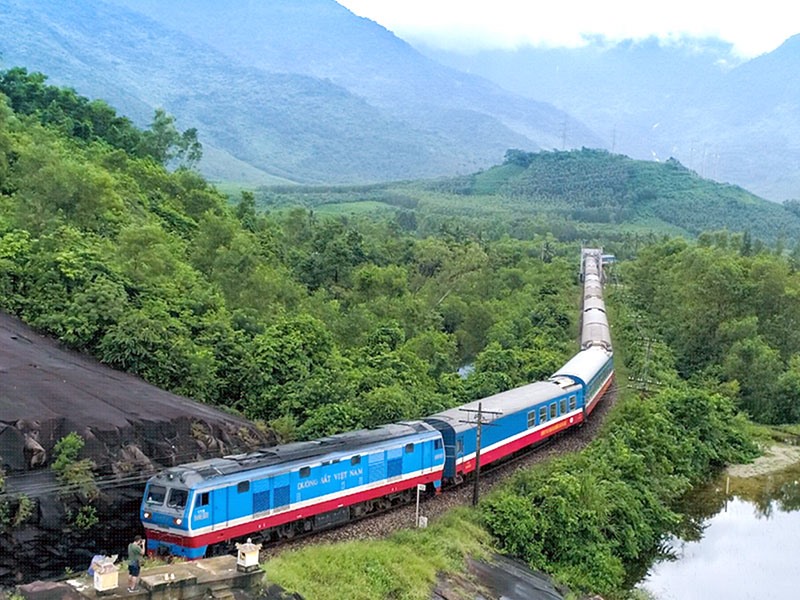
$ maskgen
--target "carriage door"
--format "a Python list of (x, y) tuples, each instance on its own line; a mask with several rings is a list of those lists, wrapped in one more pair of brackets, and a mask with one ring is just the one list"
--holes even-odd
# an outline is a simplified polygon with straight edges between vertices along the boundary
[(464, 434), (456, 435), (455, 442), (455, 453), (456, 473), (463, 471), (462, 463), (464, 458)]

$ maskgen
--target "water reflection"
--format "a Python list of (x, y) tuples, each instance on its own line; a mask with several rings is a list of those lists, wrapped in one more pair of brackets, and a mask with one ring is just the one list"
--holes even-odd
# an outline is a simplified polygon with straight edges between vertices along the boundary
[(797, 558), (800, 554), (800, 465), (779, 473), (755, 478), (727, 480), (723, 477), (693, 494), (682, 508), (687, 517), (679, 538), (669, 540), (663, 553), (675, 559), (657, 563), (641, 585), (659, 600), (786, 599), (798, 597)]

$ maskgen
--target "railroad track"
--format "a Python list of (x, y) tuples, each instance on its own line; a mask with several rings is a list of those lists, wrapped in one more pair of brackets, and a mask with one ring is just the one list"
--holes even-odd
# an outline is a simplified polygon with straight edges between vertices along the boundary
[[(545, 445), (540, 445), (536, 449), (516, 456), (488, 469), (481, 469), (479, 493), (481, 497), (519, 470), (527, 468), (553, 457), (582, 450), (596, 437), (608, 412), (617, 400), (617, 389), (615, 385), (610, 388), (591, 415), (590, 419), (580, 427), (565, 432)], [(416, 511), (415, 502), (369, 515), (336, 528), (310, 532), (294, 538), (266, 544), (262, 549), (261, 559), (266, 560), (288, 550), (295, 550), (309, 545), (383, 538), (396, 531), (413, 527), (415, 523)], [(420, 503), (420, 514), (434, 519), (457, 507), (471, 504), (473, 492), (473, 483), (468, 481), (459, 486), (447, 489), (438, 495), (426, 498)]]

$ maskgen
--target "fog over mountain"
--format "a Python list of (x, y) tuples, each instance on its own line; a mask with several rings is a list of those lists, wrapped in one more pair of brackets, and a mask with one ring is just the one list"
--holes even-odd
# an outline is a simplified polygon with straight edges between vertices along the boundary
[(207, 151), (202, 168), (211, 177), (243, 181), (356, 182), (423, 177), (473, 171), (500, 162), (506, 149), (596, 145), (603, 142), (586, 127), (552, 106), (514, 95), (485, 80), (436, 64), (372, 21), (357, 17), (332, 0), (249, 2), (178, 1), (174, 2), (78, 2), (2, 0), (0, 6), (6, 25), (0, 41), (4, 67), (21, 66), (46, 73), (54, 84), (73, 86), (79, 93), (107, 100), (120, 111), (144, 125), (159, 105), (176, 116), (180, 127), (197, 127)]
[(795, 73), (800, 65), (800, 36), (794, 36), (773, 52), (745, 62), (734, 54), (731, 45), (714, 40), (687, 40), (666, 44), (653, 39), (610, 46), (598, 40), (580, 49), (525, 48), (514, 51), (488, 51), (467, 55), (420, 47), (423, 52), (444, 64), (491, 79), (511, 91), (551, 103), (582, 120), (606, 140), (607, 148), (636, 158), (664, 160), (672, 156), (704, 176), (740, 185), (775, 201), (800, 197), (800, 147), (797, 142), (800, 131), (800, 110)]
[(211, 0), (0, 1), (4, 27), (0, 39), (1, 67), (21, 66), (48, 74), (51, 83), (73, 87), (81, 94), (105, 100), (141, 125), (147, 125), (157, 106), (175, 115), (180, 128), (196, 127), (206, 151), (201, 170), (212, 179), (245, 182), (357, 183), (469, 173), (501, 162), (507, 149), (603, 148), (637, 158), (663, 160), (673, 157), (703, 176), (740, 185), (774, 201), (800, 197), (800, 114), (795, 74), (800, 60), (800, 41), (795, 37), (773, 52), (741, 64), (728, 44), (710, 40), (688, 40), (664, 46), (654, 40), (610, 46), (598, 40), (581, 49), (525, 49), (461, 55), (414, 47), (374, 22), (357, 16), (332, 0), (281, 0), (216, 2)]

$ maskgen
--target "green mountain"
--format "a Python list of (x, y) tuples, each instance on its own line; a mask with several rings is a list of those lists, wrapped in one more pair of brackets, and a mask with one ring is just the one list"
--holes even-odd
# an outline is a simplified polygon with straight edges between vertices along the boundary
[(47, 73), (53, 83), (74, 87), (80, 94), (105, 100), (140, 125), (147, 124), (157, 106), (176, 116), (180, 128), (196, 127), (206, 152), (200, 167), (210, 178), (263, 183), (289, 181), (309, 183), (382, 181), (471, 172), (498, 162), (507, 148), (562, 147), (567, 129), (570, 145), (599, 143), (591, 132), (559, 110), (508, 93), (493, 84), (437, 65), (373, 22), (358, 18), (332, 0), (315, 1), (127, 3), (0, 0), (4, 25), (0, 41), (3, 68), (18, 66)]
[(584, 47), (574, 49), (535, 47), (461, 54), (417, 46), (428, 56), (447, 65), (482, 76), (514, 92), (551, 103), (582, 120), (607, 141), (604, 147), (636, 158), (665, 160), (672, 157), (704, 176), (741, 185), (763, 197), (776, 201), (799, 197), (800, 175), (797, 165), (800, 158), (800, 111), (797, 72), (800, 67), (800, 36), (795, 35), (773, 51), (747, 61), (736, 55), (730, 44), (713, 39), (647, 40), (614, 43), (601, 39), (590, 39)]
[(781, 205), (760, 198), (737, 186), (706, 180), (672, 158), (664, 163), (637, 160), (600, 150), (579, 150), (531, 153), (515, 150), (509, 151), (503, 164), (470, 175), (404, 184), (391, 184), (361, 188), (312, 188), (306, 189), (264, 188), (258, 196), (265, 206), (300, 204), (320, 210), (342, 213), (395, 210), (404, 222), (412, 222), (424, 233), (433, 233), (456, 224), (492, 237), (508, 234), (524, 238), (549, 232), (561, 239), (613, 239), (631, 233), (652, 233), (696, 237), (702, 233), (726, 230), (730, 233), (743, 233), (768, 243), (794, 244), (800, 237), (800, 212), (792, 202)]
[[(357, 17), (333, 0), (271, 0), (259, 2), (219, 2), (212, 0), (109, 0), (151, 17), (163, 25), (211, 46), (233, 61), (272, 72), (291, 72), (328, 80), (401, 118), (416, 127), (441, 134), (460, 147), (496, 146), (508, 138), (509, 130), (528, 138), (523, 147), (559, 148), (601, 144), (601, 140), (574, 118), (548, 104), (510, 93), (485, 79), (444, 66), (426, 57), (383, 27), (367, 19)], [(491, 165), (499, 160), (507, 146), (492, 158)]]
[(499, 179), (492, 170), (468, 178), (470, 191), (492, 190), (501, 196), (543, 205), (548, 212), (554, 212), (580, 222), (625, 225), (645, 224), (651, 227), (678, 230), (693, 237), (703, 232), (724, 229), (731, 231), (746, 231), (763, 240), (775, 241), (780, 235), (792, 240), (800, 239), (800, 219), (786, 208), (764, 200), (737, 186), (721, 184), (702, 178), (673, 159), (664, 162), (640, 161), (598, 150), (528, 154), (510, 152), (508, 164), (524, 166), (524, 171)]

